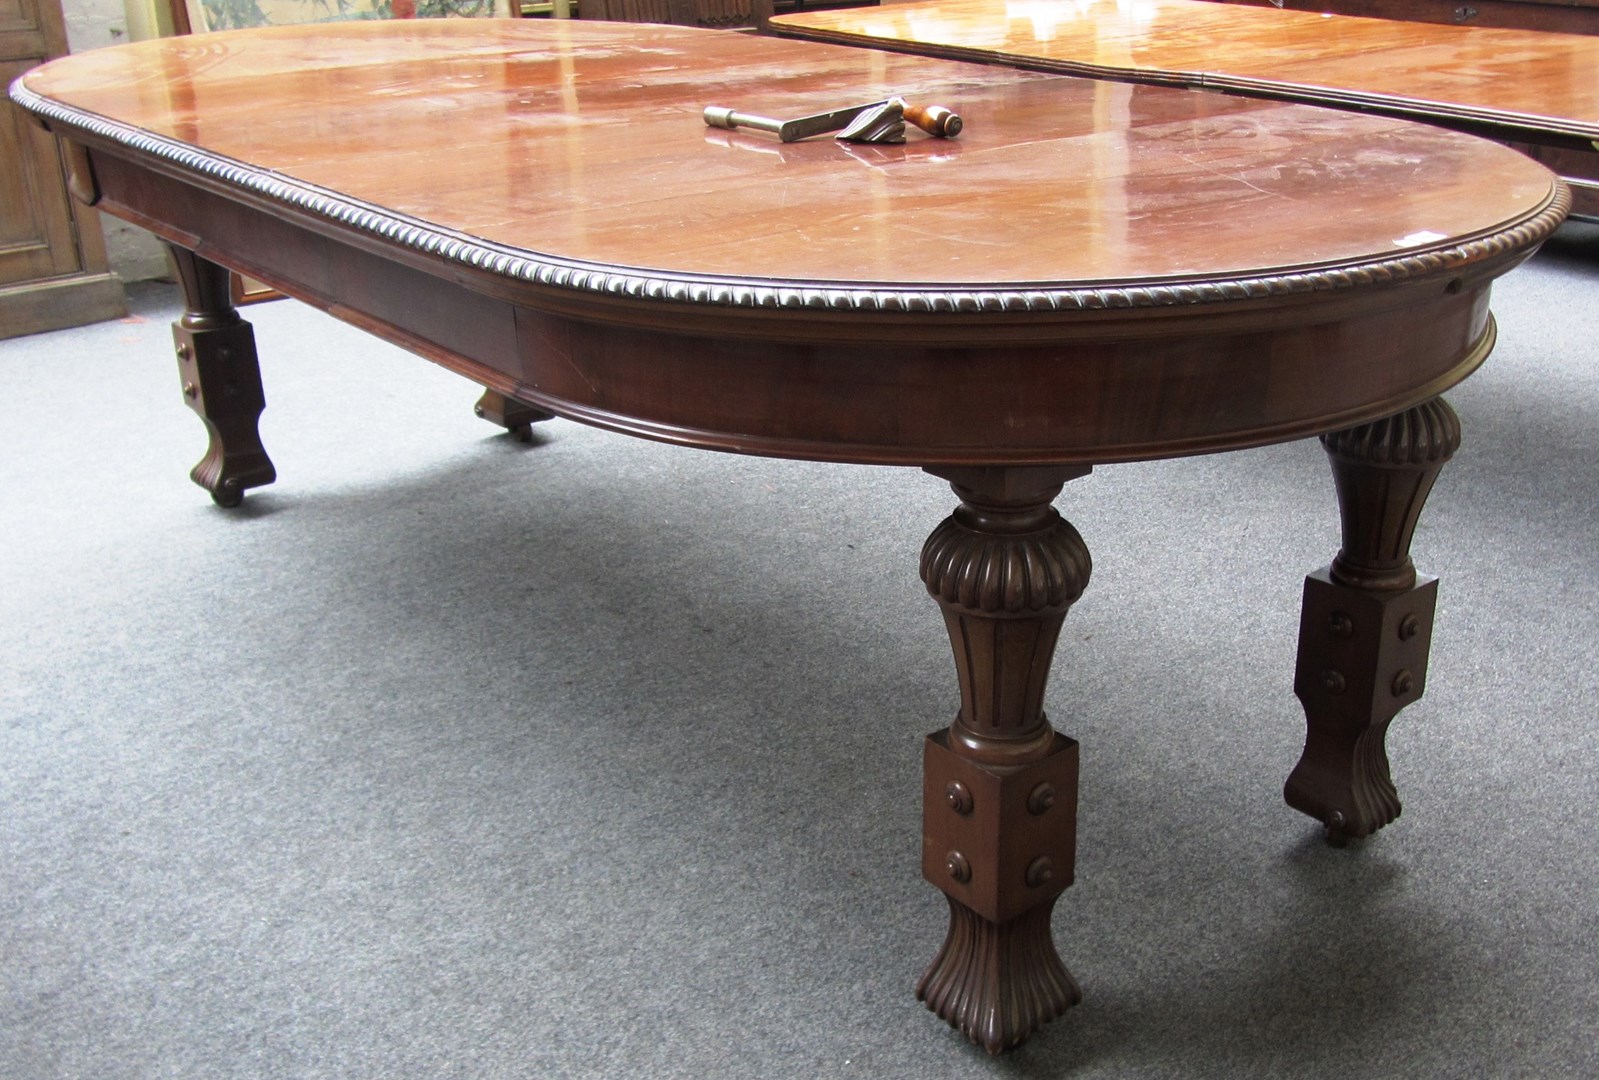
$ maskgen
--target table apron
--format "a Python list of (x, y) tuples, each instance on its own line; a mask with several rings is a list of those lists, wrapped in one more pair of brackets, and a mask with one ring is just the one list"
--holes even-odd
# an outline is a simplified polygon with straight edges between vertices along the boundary
[[(1440, 394), (1476, 369), (1493, 345), (1488, 283), (1501, 266), (1473, 267), (1456, 276), (1351, 288), (1346, 297), (1315, 296), (1315, 318), (1305, 320), (1292, 297), (1269, 304), (1200, 304), (1056, 317), (1041, 340), (1006, 341), (1011, 316), (901, 315), (906, 330), (885, 343), (881, 327), (861, 341), (804, 340), (808, 319), (839, 323), (837, 312), (750, 312), (675, 304), (677, 321), (653, 323), (579, 316), (555, 294), (350, 229), (261, 206), (111, 153), (93, 153), (93, 168), (101, 207), (499, 392), (583, 422), (662, 441), (765, 456), (904, 465), (1106, 463), (1228, 450), (1320, 434), (1398, 412)], [(991, 317), (993, 334), (945, 333)]]

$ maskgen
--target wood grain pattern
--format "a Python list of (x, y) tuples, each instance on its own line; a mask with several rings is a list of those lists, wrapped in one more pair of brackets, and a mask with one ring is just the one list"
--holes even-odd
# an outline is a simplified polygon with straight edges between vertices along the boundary
[(1002, 61), (1043, 70), (1268, 95), (1340, 106), (1357, 106), (1479, 129), (1503, 138), (1534, 142), (1558, 138), (1585, 148), (1599, 133), (1599, 39), (1522, 30), (1435, 25), (1185, 0), (1006, 3), (1001, 0), (927, 0), (878, 8), (794, 13), (773, 19), (773, 31), (822, 40), (911, 45), (944, 56)]
[[(830, 283), (1003, 284), (1214, 279), (1393, 256), (1418, 231), (1458, 238), (1502, 223), (1479, 206), (1484, 188), (1505, 188), (1518, 208), (1548, 193), (1544, 174), (1462, 140), (1365, 118), (1087, 82), (1065, 82), (844, 50), (815, 52), (799, 70), (791, 44), (652, 28), (648, 63), (615, 46), (635, 30), (603, 23), (498, 24), (467, 34), (448, 21), (210, 35), (88, 53), (29, 75), (22, 85), (39, 95), (221, 158), (513, 251), (544, 252), (601, 269)], [(895, 92), (956, 107), (969, 124), (960, 140), (923, 139), (857, 156), (824, 140), (777, 148), (759, 136), (706, 130), (698, 115), (706, 102), (727, 102), (766, 116), (802, 115), (826, 106), (881, 98)], [(1346, 207), (1338, 216), (1302, 213), (1306, 198)], [(1266, 144), (1293, 149), (1288, 157), (1260, 153)], [(981, 192), (986, 213), (973, 213), (973, 192)]]
[[(676, 28), (460, 21), (291, 28), (160, 41), (75, 56), (29, 75), (14, 92), (25, 105), (91, 150), (106, 206), (181, 243), (203, 237), (206, 256), (343, 315), (535, 407), (657, 438), (765, 454), (915, 464), (1109, 461), (1244, 446), (1351, 426), (1425, 401), (1475, 369), (1491, 341), (1487, 284), (1532, 251), (1563, 216), (1566, 196), (1547, 171), (1516, 154), (1460, 135), (1372, 117)], [(951, 105), (968, 120), (961, 138), (858, 150), (826, 139), (777, 147), (765, 135), (708, 130), (699, 115), (709, 99), (785, 116), (898, 92)], [(645, 63), (628, 43), (647, 32)]]
[(1599, 34), (1599, 7), (1590, 0), (1551, 0), (1544, 2), (1529, 0), (1223, 0), (1260, 6), (1271, 4), (1293, 10), (1407, 21), (1478, 27), (1498, 27), (1573, 34)]

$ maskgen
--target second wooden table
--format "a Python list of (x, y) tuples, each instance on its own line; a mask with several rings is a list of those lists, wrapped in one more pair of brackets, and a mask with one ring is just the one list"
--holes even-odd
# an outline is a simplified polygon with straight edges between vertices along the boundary
[(1070, 74), (1221, 91), (1415, 119), (1510, 143), (1560, 172), (1574, 188), (1576, 213), (1599, 215), (1599, 37), (1398, 22), (1187, 0), (1028, 0), (927, 0), (915, 3), (783, 15), (771, 23), (777, 34)]

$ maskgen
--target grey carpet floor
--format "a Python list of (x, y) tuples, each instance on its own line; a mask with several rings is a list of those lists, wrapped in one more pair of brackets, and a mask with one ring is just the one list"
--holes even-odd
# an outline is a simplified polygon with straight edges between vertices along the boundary
[(261, 427), (281, 480), (227, 513), (186, 480), (204, 438), (176, 391), (167, 325), (178, 304), (170, 287), (136, 287), (129, 320), (0, 343), (0, 1078), (161, 1077), (1591, 1077), (1599, 1074), (1599, 840), (1594, 829), (1599, 620), (1599, 230), (1575, 225), (1495, 290), (1502, 342), (1487, 367), (1450, 395), (1466, 426), (1466, 444), (1440, 480), (1415, 542), (1418, 565), (1443, 579), (1429, 690), (1389, 735), (1404, 816), (1369, 842), (1334, 851), (1279, 796), (1304, 730), (1291, 685), (1299, 584), (1338, 544), (1327, 465), (1314, 442), (1173, 462), (1102, 467), (1058, 500), (1095, 552), (1093, 582), (1068, 621), (1048, 699), (1055, 725), (1083, 742), (1078, 881), (1056, 908), (1056, 938), (1087, 999), (1010, 1058), (989, 1060), (917, 1005), (910, 988), (943, 934), (943, 901), (918, 875), (920, 738), (952, 715), (955, 679), (938, 613), (915, 577), (920, 541), (953, 505), (947, 487), (917, 471), (755, 460), (652, 445), (558, 421), (525, 447), (473, 418), (468, 383), (289, 302), (254, 308), (269, 406)]

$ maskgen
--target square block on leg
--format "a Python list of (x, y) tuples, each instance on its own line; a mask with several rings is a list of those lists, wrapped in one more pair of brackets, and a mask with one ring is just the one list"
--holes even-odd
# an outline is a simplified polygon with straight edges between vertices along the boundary
[(1327, 568), (1306, 576), (1294, 689), (1308, 709), (1356, 716), (1364, 723), (1375, 717), (1390, 717), (1423, 695), (1437, 592), (1437, 578), (1421, 576), (1411, 588), (1388, 593), (1348, 587), (1332, 580)]
[(923, 872), (926, 879), (989, 921), (1000, 924), (1059, 894), (1073, 881), (1079, 758), (1078, 742), (1057, 733), (1047, 756), (1020, 766), (995, 766), (972, 761), (950, 749), (947, 730), (929, 735), (924, 748)]

